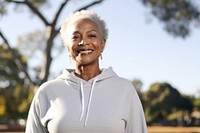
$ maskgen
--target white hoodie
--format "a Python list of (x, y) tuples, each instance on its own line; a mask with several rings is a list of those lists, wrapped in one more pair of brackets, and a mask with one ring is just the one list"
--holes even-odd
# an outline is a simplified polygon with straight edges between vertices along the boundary
[(65, 69), (62, 74), (57, 79), (47, 82), (40, 86), (34, 97), (28, 116), (26, 129), (26, 133), (94, 133), (147, 133), (147, 129), (143, 111), (138, 95), (133, 87), (131, 82), (125, 79), (118, 77), (111, 67), (103, 70), (101, 74), (90, 80), (86, 81), (77, 77), (71, 72)]

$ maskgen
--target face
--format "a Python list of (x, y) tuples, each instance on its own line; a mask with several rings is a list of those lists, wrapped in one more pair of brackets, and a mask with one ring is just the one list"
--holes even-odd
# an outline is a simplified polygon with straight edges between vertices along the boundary
[(92, 20), (88, 19), (80, 19), (70, 23), (72, 24), (68, 26), (67, 33), (68, 36), (67, 45), (68, 50), (73, 60), (79, 65), (88, 65), (98, 63), (99, 56), (100, 56), (103, 51), (105, 44), (105, 42), (101, 35), (100, 31), (97, 25)]

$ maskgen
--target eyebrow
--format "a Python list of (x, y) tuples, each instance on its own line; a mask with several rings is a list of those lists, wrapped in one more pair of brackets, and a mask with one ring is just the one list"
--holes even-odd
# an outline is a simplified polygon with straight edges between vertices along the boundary
[[(88, 30), (87, 33), (90, 32), (94, 32), (98, 33), (98, 31), (97, 30), (91, 29), (92, 30)], [(75, 34), (80, 34), (80, 32), (78, 31), (76, 31), (72, 33), (72, 35)]]
[(88, 32), (92, 32), (93, 31), (98, 33), (98, 31), (96, 30), (92, 30), (94, 29), (87, 31)]

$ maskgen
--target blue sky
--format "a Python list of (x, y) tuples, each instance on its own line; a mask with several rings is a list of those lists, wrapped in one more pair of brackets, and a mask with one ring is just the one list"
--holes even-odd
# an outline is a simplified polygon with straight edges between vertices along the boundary
[[(143, 82), (143, 91), (147, 90), (152, 83), (161, 82), (167, 82), (177, 89), (181, 92), (187, 94), (197, 94), (200, 89), (200, 36), (200, 27), (195, 29), (194, 26), (191, 36), (186, 39), (175, 38), (167, 33), (163, 30), (163, 24), (160, 22), (150, 14), (149, 9), (145, 8), (138, 0), (107, 0), (99, 5), (89, 8), (98, 13), (107, 23), (109, 34), (105, 50), (103, 53), (103, 60), (100, 61), (101, 67), (107, 67), (112, 66), (119, 76), (126, 78), (130, 80), (139, 79)], [(8, 16), (1, 18), (0, 28), (12, 44), (16, 44), (17, 38), (19, 35), (23, 35), (36, 29), (44, 29), (43, 24), (39, 21), (37, 17), (32, 17), (25, 7), (24, 10), (26, 11), (22, 14), (18, 13), (13, 15), (11, 10)], [(62, 70), (64, 68), (70, 68), (75, 67), (73, 63), (70, 64), (67, 51), (65, 49), (53, 63), (52, 68), (54, 75), (58, 75)], [(92, 1), (93, 0), (74, 0), (73, 2), (69, 2), (59, 21), (65, 18), (70, 12), (75, 10), (85, 3)], [(50, 20), (56, 9), (58, 0), (53, 5), (50, 9), (44, 9), (43, 12)], [(12, 5), (9, 9), (13, 9)], [(149, 19), (153, 20), (149, 23)]]

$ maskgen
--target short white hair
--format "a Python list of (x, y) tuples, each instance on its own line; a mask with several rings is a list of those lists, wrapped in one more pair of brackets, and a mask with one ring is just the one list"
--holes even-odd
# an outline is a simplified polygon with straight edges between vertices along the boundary
[(82, 19), (89, 19), (96, 23), (100, 31), (100, 33), (103, 39), (106, 40), (107, 40), (108, 36), (108, 30), (106, 26), (106, 24), (104, 20), (100, 18), (98, 14), (92, 11), (86, 10), (80, 10), (82, 11), (78, 11), (74, 13), (73, 13), (70, 15), (62, 22), (60, 32), (61, 37), (65, 45), (66, 43), (67, 45), (67, 29), (69, 24), (75, 20)]

